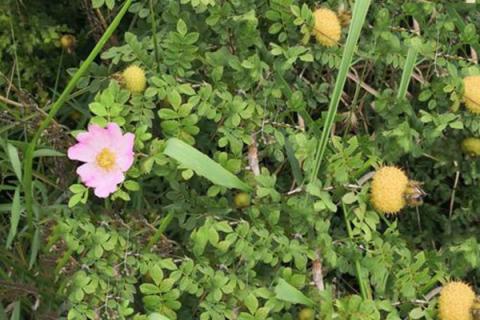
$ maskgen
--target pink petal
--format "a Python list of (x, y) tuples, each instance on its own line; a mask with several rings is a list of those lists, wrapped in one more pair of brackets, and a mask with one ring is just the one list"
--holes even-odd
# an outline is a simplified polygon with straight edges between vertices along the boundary
[(106, 129), (104, 130), (106, 130), (112, 144), (122, 139), (122, 132), (118, 124), (114, 123), (108, 123)]
[(68, 155), (69, 159), (73, 160), (77, 160), (85, 162), (90, 162), (95, 161), (96, 155), (105, 147), (110, 146), (110, 140), (106, 130), (96, 125), (90, 125), (87, 132), (83, 132), (77, 135), (76, 139), (78, 143), (68, 149)]
[(106, 171), (98, 167), (97, 167), (95, 163), (86, 163), (81, 166), (77, 169), (77, 173), (80, 177), (82, 182), (88, 187), (94, 188), (95, 195), (99, 197), (104, 198), (116, 191), (119, 183), (123, 182), (125, 178), (121, 170), (116, 170)]
[(110, 137), (107, 130), (97, 125), (93, 124), (92, 124), (88, 126), (88, 132), (89, 134), (88, 139), (90, 142), (94, 142), (103, 148), (109, 146), (110, 142)]
[(67, 154), (69, 159), (73, 160), (77, 160), (85, 162), (88, 162), (95, 161), (96, 156), (98, 152), (96, 146), (92, 144), (79, 142), (69, 148)]
[(133, 163), (134, 159), (134, 155), (133, 148), (135, 135), (131, 133), (127, 133), (124, 135), (112, 145), (112, 146), (115, 151), (117, 158), (117, 164), (122, 171), (126, 171), (130, 168)]
[(120, 170), (115, 170), (110, 172), (102, 178), (94, 188), (94, 193), (97, 197), (104, 198), (108, 197), (112, 193), (116, 191), (119, 183), (123, 182), (125, 178), (123, 174)]

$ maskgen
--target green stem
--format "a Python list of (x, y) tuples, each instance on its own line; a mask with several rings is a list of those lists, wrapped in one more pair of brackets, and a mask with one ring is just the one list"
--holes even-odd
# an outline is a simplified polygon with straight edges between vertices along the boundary
[(88, 69), (116, 29), (132, 3), (133, 0), (126, 0), (123, 6), (93, 49), (69, 82), (60, 96), (53, 105), (47, 117), (43, 120), (29, 144), (25, 152), (24, 165), (24, 182), (25, 204), (27, 212), (28, 224), (30, 229), (33, 230), (33, 198), (32, 181), (33, 159), (33, 154), (40, 136), (50, 123), (69, 96), (82, 76)]
[[(372, 296), (367, 283), (365, 283), (365, 280), (363, 276), (363, 272), (360, 263), (358, 259), (355, 259), (355, 267), (356, 277), (360, 288), (360, 292), (362, 297), (364, 300), (371, 299), (372, 299)], [(345, 223), (348, 235), (351, 241), (353, 241), (353, 231), (352, 231), (350, 223), (347, 216), (347, 210), (344, 203), (342, 201), (342, 206), (344, 218)]]
[(152, 23), (152, 34), (153, 32), (152, 39), (154, 44), (154, 48), (157, 67), (157, 70), (155, 71), (159, 71), (160, 61), (159, 54), (159, 50), (157, 40), (156, 38), (157, 34), (156, 24), (155, 13), (153, 4), (153, 0), (150, 0), (150, 8)]
[(154, 244), (158, 242), (160, 238), (163, 234), (171, 222), (174, 216), (174, 213), (175, 212), (171, 211), (163, 218), (160, 224), (160, 225), (155, 233), (150, 239), (148, 244), (146, 250), (149, 250)]

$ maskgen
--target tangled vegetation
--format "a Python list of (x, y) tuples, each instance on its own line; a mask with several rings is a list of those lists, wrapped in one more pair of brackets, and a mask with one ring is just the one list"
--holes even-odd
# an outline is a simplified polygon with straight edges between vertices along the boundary
[(417, 319), (472, 320), (480, 318), (479, 282), (480, 130), (479, 5), (458, 1), (334, 0), (121, 0), (37, 1), (7, 0), (0, 3), (0, 279), (0, 319), (264, 320), (297, 319), (384, 320)]

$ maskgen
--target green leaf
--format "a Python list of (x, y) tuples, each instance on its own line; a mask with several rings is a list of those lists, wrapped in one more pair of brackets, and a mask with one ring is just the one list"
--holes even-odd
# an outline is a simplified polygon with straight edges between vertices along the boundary
[(34, 264), (35, 264), (38, 254), (40, 247), (41, 242), (40, 237), (40, 228), (36, 228), (32, 241), (31, 251), (30, 253), (29, 268), (31, 269)]
[(76, 193), (69, 199), (68, 206), (69, 208), (73, 208), (75, 206), (82, 200), (83, 196), (83, 194), (81, 193)]
[(251, 314), (254, 314), (255, 312), (258, 308), (258, 301), (256, 297), (251, 292), (245, 299), (244, 301), (245, 305), (248, 309)]
[(424, 311), (420, 308), (416, 308), (412, 310), (411, 310), (409, 314), (409, 317), (412, 319), (419, 319), (423, 317), (424, 315)]
[(149, 320), (169, 320), (171, 319), (158, 313), (153, 313), (149, 315)]
[(410, 47), (408, 51), (407, 56), (403, 70), (402, 76), (399, 87), (397, 95), (397, 98), (402, 99), (404, 98), (407, 92), (408, 86), (410, 82), (411, 77), (413, 73), (413, 69), (414, 69), (417, 56), (417, 51), (413, 46), (411, 47)]
[(104, 4), (105, 0), (92, 0), (92, 7), (95, 9), (100, 7)]
[(147, 295), (160, 293), (161, 292), (159, 288), (155, 285), (150, 283), (145, 283), (140, 285), (140, 290), (142, 293)]
[(20, 189), (18, 186), (15, 191), (12, 203), (11, 209), (10, 228), (6, 243), (6, 247), (9, 248), (11, 247), (11, 244), (14, 238), (17, 233), (18, 224), (20, 219), (21, 210), (20, 195)]
[(51, 149), (39, 149), (34, 152), (33, 157), (64, 157), (65, 155), (64, 153)]
[(285, 149), (290, 166), (291, 166), (292, 172), (297, 184), (301, 185), (304, 181), (304, 178), (298, 160), (295, 155), (292, 144), (288, 138), (286, 138), (285, 141)]
[(13, 170), (15, 173), (19, 181), (22, 181), (22, 177), (21, 164), (19, 157), (17, 148), (16, 148), (12, 145), (8, 143), (7, 144), (7, 153), (10, 161), (12, 165)]
[(124, 184), (125, 188), (130, 191), (138, 191), (140, 189), (140, 185), (136, 182), (132, 180), (128, 180), (124, 182)]
[(219, 164), (204, 154), (193, 147), (180, 140), (175, 138), (172, 138), (167, 141), (164, 154), (176, 160), (182, 164), (182, 166), (192, 170), (198, 175), (206, 178), (215, 184), (229, 188), (234, 188), (249, 192), (251, 189), (248, 185), (243, 182), (234, 175)]
[(180, 106), (182, 102), (181, 97), (177, 90), (174, 89), (170, 91), (169, 92), (167, 96), (170, 103), (175, 109), (178, 109)]
[(20, 301), (16, 301), (14, 304), (14, 307), (10, 320), (20, 320), (21, 318), (21, 303)]
[(94, 102), (89, 105), (89, 107), (90, 111), (96, 115), (101, 117), (105, 117), (108, 116), (108, 113), (104, 105), (100, 103), (96, 102)]
[(163, 272), (159, 265), (154, 265), (149, 271), (150, 275), (157, 286), (160, 284), (163, 278)]
[(294, 304), (301, 304), (309, 306), (313, 306), (314, 302), (303, 294), (303, 293), (291, 285), (283, 279), (280, 278), (278, 284), (274, 290), (277, 299), (285, 301)]
[(185, 36), (187, 32), (187, 27), (185, 22), (181, 19), (179, 19), (177, 23), (177, 32), (181, 34), (183, 36)]

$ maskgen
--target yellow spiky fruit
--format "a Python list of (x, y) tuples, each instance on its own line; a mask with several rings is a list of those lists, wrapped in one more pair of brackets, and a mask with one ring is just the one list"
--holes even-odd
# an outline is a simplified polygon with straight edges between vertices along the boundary
[(468, 76), (463, 79), (464, 87), (464, 92), (463, 97), (466, 108), (471, 112), (476, 114), (480, 113), (480, 76)]
[(130, 92), (135, 93), (140, 93), (144, 91), (146, 87), (146, 78), (144, 70), (136, 65), (131, 65), (124, 70), (122, 74), (125, 86)]
[(340, 39), (341, 35), (341, 24), (336, 13), (329, 9), (325, 8), (321, 8), (314, 11), (313, 15), (314, 19), (314, 26), (313, 33), (319, 43), (325, 46), (330, 47), (338, 43)]
[(383, 213), (396, 214), (406, 205), (405, 194), (409, 181), (405, 173), (399, 168), (391, 166), (385, 166), (376, 171), (371, 184), (371, 202), (375, 209)]
[(472, 320), (472, 308), (475, 298), (475, 294), (469, 285), (462, 282), (453, 281), (446, 284), (441, 291), (439, 301), (439, 310), (440, 320)]
[(475, 138), (471, 137), (473, 138), (467, 138), (462, 141), (462, 149), (468, 154), (473, 157), (477, 157), (480, 156), (480, 138)]

